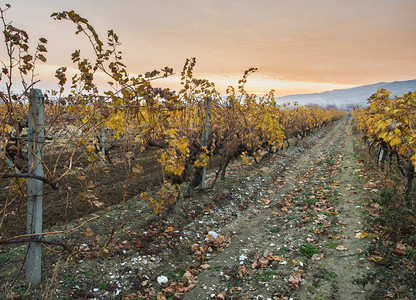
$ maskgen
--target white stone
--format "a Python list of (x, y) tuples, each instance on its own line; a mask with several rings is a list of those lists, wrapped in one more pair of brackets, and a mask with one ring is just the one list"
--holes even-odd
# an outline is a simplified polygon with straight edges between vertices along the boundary
[(217, 233), (213, 231), (209, 231), (208, 234), (209, 235), (210, 235), (214, 238), (212, 239), (216, 239), (218, 236), (218, 234)]
[(163, 283), (167, 283), (168, 282), (168, 278), (165, 276), (162, 275), (157, 277), (157, 281), (161, 286)]

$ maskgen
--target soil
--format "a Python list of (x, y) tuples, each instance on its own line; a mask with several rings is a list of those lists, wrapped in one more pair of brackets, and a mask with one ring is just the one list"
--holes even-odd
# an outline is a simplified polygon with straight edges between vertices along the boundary
[[(43, 215), (43, 228), (49, 228), (58, 224), (62, 224), (62, 220), (71, 221), (99, 210), (99, 208), (93, 206), (86, 202), (80, 201), (79, 193), (85, 193), (85, 183), (78, 179), (79, 170), (83, 170), (82, 175), (88, 179), (98, 183), (98, 186), (94, 189), (94, 193), (99, 201), (107, 207), (120, 203), (123, 196), (123, 189), (127, 176), (126, 166), (122, 158), (123, 154), (120, 148), (118, 148), (111, 153), (114, 163), (110, 164), (106, 164), (105, 172), (100, 166), (97, 173), (90, 169), (88, 161), (85, 158), (81, 160), (74, 166), (74, 170), (59, 183), (60, 187), (57, 191), (50, 186), (45, 184), (44, 187), (43, 210), (48, 213)], [(157, 160), (156, 150), (150, 149), (141, 153), (137, 161), (146, 171), (137, 178), (128, 186), (127, 193), (128, 199), (138, 195), (142, 192), (153, 188), (161, 184), (162, 180), (162, 174), (160, 166)], [(15, 211), (15, 213), (10, 215), (1, 226), (2, 235), (11, 236), (25, 233), (25, 225), (20, 219), (25, 219), (26, 213), (26, 199), (18, 199), (16, 205), (10, 207), (8, 211)], [(7, 192), (0, 196), (0, 204), (5, 203), (5, 198), (10, 197)], [(8, 182), (3, 179), (1, 187), (4, 191), (8, 191)], [(47, 156), (46, 161), (54, 162), (56, 158), (52, 157), (49, 160)]]
[[(191, 199), (182, 198), (172, 207), (161, 214), (155, 215), (137, 196), (141, 190), (149, 190), (159, 180), (155, 160), (143, 168), (156, 170), (139, 187), (138, 182), (131, 183), (127, 201), (123, 208), (116, 232), (110, 244), (106, 243), (121, 208), (122, 183), (119, 179), (123, 168), (111, 170), (110, 174), (99, 174), (99, 196), (106, 204), (106, 210), (92, 212), (88, 218), (98, 217), (82, 226), (78, 234), (56, 235), (50, 237), (79, 247), (78, 253), (66, 261), (60, 255), (45, 251), (43, 258), (43, 283), (41, 287), (27, 289), (19, 272), (24, 256), (24, 246), (1, 250), (0, 258), (9, 253), (2, 263), (1, 278), (9, 282), (1, 287), (5, 295), (20, 295), (26, 290), (29, 298), (37, 299), (46, 296), (55, 299), (183, 299), (364, 299), (372, 285), (364, 287), (355, 283), (372, 267), (364, 254), (371, 241), (363, 222), (365, 205), (371, 192), (362, 188), (365, 183), (354, 153), (351, 131), (351, 118), (347, 116), (336, 123), (315, 131), (297, 144), (280, 151), (267, 160), (249, 165), (236, 161), (230, 167), (225, 180), (218, 183), (213, 189), (195, 192)], [(67, 227), (52, 220), (47, 230), (58, 231)], [(50, 218), (64, 220), (63, 216), (54, 212)], [(84, 219), (74, 223), (68, 228), (78, 226)], [(210, 172), (208, 182), (214, 176)], [(65, 197), (64, 193), (56, 197)]]

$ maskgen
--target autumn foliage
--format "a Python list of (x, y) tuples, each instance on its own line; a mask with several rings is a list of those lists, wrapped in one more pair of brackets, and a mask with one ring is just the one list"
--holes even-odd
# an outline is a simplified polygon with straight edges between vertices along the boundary
[[(179, 185), (186, 182), (190, 185), (184, 196), (191, 196), (194, 189), (201, 185), (203, 170), (214, 157), (220, 160), (214, 182), (220, 176), (225, 177), (227, 167), (232, 160), (239, 157), (248, 165), (251, 156), (256, 161), (279, 150), (286, 143), (300, 139), (312, 131), (342, 117), (344, 113), (334, 109), (324, 109), (317, 106), (301, 106), (296, 103), (277, 105), (273, 91), (262, 97), (249, 93), (244, 89), (249, 76), (258, 69), (252, 68), (246, 70), (236, 89), (230, 86), (224, 96), (220, 95), (211, 81), (194, 77), (195, 58), (187, 59), (181, 74), (181, 88), (178, 92), (154, 87), (153, 82), (173, 75), (173, 69), (167, 67), (132, 76), (124, 65), (118, 35), (110, 29), (104, 42), (87, 20), (71, 10), (52, 14), (54, 20), (70, 20), (76, 27), (76, 34), (86, 35), (94, 52), (94, 58), (85, 58), (80, 50), (74, 50), (71, 59), (78, 72), (71, 78), (67, 79), (67, 67), (59, 67), (55, 73), (58, 83), (58, 90), (45, 94), (45, 117), (47, 142), (44, 147), (45, 182), (53, 183), (54, 188), (69, 174), (74, 174), (85, 190), (74, 197), (94, 207), (103, 208), (103, 203), (94, 194), (99, 183), (93, 178), (89, 178), (79, 165), (86, 158), (89, 170), (96, 174), (106, 170), (106, 164), (112, 164), (111, 152), (115, 145), (122, 148), (127, 175), (122, 202), (126, 201), (128, 184), (144, 170), (137, 160), (146, 149), (157, 148), (158, 159), (163, 175), (163, 181), (158, 192), (154, 194), (141, 193), (141, 197), (157, 212), (175, 203), (181, 192)], [(1, 11), (10, 64), (4, 63), (2, 75), (6, 80), (6, 89), (0, 95), (4, 104), (1, 108), (1, 156), (2, 178), (9, 178), (13, 172), (11, 198), (24, 197), (25, 188), (15, 169), (25, 169), (26, 138), (21, 131), (28, 114), (27, 98), (28, 90), (36, 84), (34, 69), (37, 62), (46, 62), (46, 39), (41, 37), (33, 55), (29, 54), (27, 33), (8, 24), (3, 15), (8, 8)], [(12, 91), (12, 73), (17, 69), (22, 77), (27, 76), (24, 92), (19, 96)], [(108, 77), (108, 90), (100, 91), (95, 83), (98, 72)], [(99, 133), (105, 128), (105, 150)], [(7, 214), (7, 209), (2, 209), (3, 217)]]

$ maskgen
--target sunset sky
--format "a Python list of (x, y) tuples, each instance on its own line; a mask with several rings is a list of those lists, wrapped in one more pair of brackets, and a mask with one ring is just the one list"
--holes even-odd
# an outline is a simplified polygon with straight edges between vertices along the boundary
[[(416, 79), (416, 0), (255, 0), (121, 0), (117, 1), (103, 0), (10, 0), (2, 3), (9, 3), (13, 6), (6, 14), (6, 18), (16, 27), (26, 30), (34, 43), (41, 36), (48, 39), (47, 63), (38, 68), (40, 87), (46, 89), (57, 88), (54, 72), (60, 66), (73, 67), (70, 58), (72, 52), (77, 49), (88, 56), (91, 52), (84, 36), (74, 34), (75, 26), (67, 21), (55, 21), (50, 16), (54, 11), (73, 10), (86, 17), (104, 39), (108, 29), (113, 29), (120, 38), (125, 63), (130, 73), (135, 74), (168, 66), (174, 68), (175, 74), (179, 74), (187, 57), (197, 57), (195, 76), (212, 80), (222, 93), (228, 85), (236, 85), (244, 70), (250, 67), (257, 67), (259, 71), (249, 79), (248, 90), (253, 93), (263, 94), (274, 88), (278, 96), (296, 93), (309, 93), (387, 81)], [(179, 75), (154, 84), (178, 89)], [(4, 46), (0, 53), (0, 57), (4, 60)]]

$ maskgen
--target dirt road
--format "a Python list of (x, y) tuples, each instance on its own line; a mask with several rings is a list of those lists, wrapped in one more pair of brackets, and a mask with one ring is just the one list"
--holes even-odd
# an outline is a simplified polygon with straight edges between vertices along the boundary
[[(359, 175), (354, 172), (358, 169), (353, 151), (350, 119), (346, 118), (324, 135), (319, 137), (313, 147), (304, 151), (289, 164), (276, 182), (265, 183), (256, 203), (224, 227), (211, 229), (222, 235), (230, 234), (234, 237), (230, 246), (206, 262), (210, 266), (200, 273), (196, 287), (187, 294), (184, 299), (209, 299), (215, 296), (219, 298), (225, 295), (242, 299), (281, 299), (285, 296), (296, 299), (365, 299), (365, 292), (360, 285), (352, 284), (369, 268), (363, 252), (368, 241), (365, 237), (363, 225), (363, 205), (367, 196), (362, 188), (363, 183)], [(267, 168), (272, 169), (276, 167), (272, 162)], [(364, 238), (355, 238), (361, 231)]]

